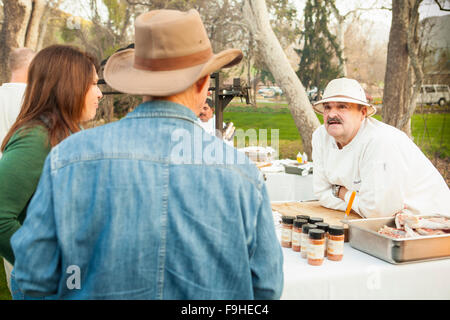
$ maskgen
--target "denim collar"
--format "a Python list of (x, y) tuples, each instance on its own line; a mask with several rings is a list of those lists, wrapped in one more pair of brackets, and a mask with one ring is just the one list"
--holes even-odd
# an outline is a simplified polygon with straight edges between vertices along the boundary
[(134, 111), (130, 112), (125, 118), (155, 118), (159, 117), (168, 118), (176, 118), (185, 120), (191, 122), (198, 125), (198, 119), (194, 112), (182, 105), (168, 101), (162, 100), (151, 101), (145, 102), (136, 107)]

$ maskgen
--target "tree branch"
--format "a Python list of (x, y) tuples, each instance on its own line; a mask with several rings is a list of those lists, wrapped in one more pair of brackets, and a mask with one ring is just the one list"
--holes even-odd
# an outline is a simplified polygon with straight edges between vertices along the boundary
[(441, 11), (450, 11), (450, 7), (449, 9), (444, 8), (440, 3), (438, 0), (434, 0), (434, 1), (438, 6)]
[(344, 21), (349, 15), (357, 13), (359, 11), (364, 11), (381, 10), (385, 10), (392, 11), (392, 8), (381, 6), (383, 7), (375, 8), (358, 8), (351, 10), (344, 15), (342, 16), (341, 14), (341, 18), (342, 17)]
[(145, 2), (135, 1), (126, 0), (129, 5), (137, 5), (150, 6), (153, 4)]

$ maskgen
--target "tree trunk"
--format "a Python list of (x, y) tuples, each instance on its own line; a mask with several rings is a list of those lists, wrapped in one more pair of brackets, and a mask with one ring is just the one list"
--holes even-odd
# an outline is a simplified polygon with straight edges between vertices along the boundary
[(104, 118), (106, 123), (108, 123), (112, 121), (114, 117), (114, 95), (108, 95), (103, 99), (104, 101), (103, 105), (104, 111)]
[(25, 40), (28, 23), (32, 8), (32, 0), (3, 0), (4, 19), (2, 29), (0, 35), (0, 83), (8, 81), (10, 77), (10, 71), (8, 67), (9, 54), (12, 48), (24, 47), (25, 43)]
[(255, 40), (262, 57), (275, 79), (277, 83), (283, 90), (288, 101), (288, 105), (295, 123), (301, 136), (304, 150), (311, 160), (312, 148), (312, 134), (317, 127), (319, 127), (320, 123), (308, 99), (305, 89), (292, 68), (283, 50), (270, 25), (266, 4), (264, 0), (246, 0), (244, 4), (243, 11), (244, 17)]
[(418, 12), (418, 6), (422, 0), (398, 0), (392, 2), (392, 21), (389, 38), (383, 100), (382, 118), (385, 123), (392, 125), (403, 131), (411, 137), (410, 119), (415, 109), (415, 98), (419, 89), (422, 80), (421, 71), (418, 67), (416, 60), (417, 56), (417, 42), (415, 39), (417, 34)]
[(52, 20), (55, 18), (49, 18), (52, 13), (54, 9), (58, 9), (60, 4), (61, 4), (62, 0), (55, 0), (51, 5), (48, 1), (45, 5), (45, 8), (43, 9), (43, 13), (40, 19), (40, 20), (44, 22), (39, 24), (41, 25), (40, 30), (37, 39), (36, 51), (40, 51), (43, 47), (47, 32), (48, 25), (50, 24), (50, 20)]
[(333, 4), (331, 8), (337, 20), (337, 33), (336, 35), (338, 44), (341, 51), (342, 62), (340, 67), (341, 67), (342, 76), (347, 78), (347, 68), (346, 63), (345, 50), (344, 23), (347, 16), (348, 15), (342, 16), (339, 12), (339, 11), (335, 5)]
[(347, 77), (347, 69), (345, 52), (345, 48), (344, 27), (344, 19), (343, 18), (339, 19), (338, 18), (337, 33), (337, 41), (339, 45), (341, 52), (342, 62), (340, 67), (341, 69), (342, 75), (343, 77)]
[(25, 47), (35, 50), (37, 50), (38, 44), (40, 23), (41, 19), (46, 7), (46, 4), (44, 0), (33, 0), (33, 4), (30, 19), (29, 18), (27, 29), (25, 41)]

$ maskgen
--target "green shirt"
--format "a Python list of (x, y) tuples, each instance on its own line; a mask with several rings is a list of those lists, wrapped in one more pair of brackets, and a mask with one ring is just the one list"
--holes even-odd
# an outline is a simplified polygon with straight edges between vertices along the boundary
[(10, 239), (15, 232), (20, 228), (25, 218), (28, 205), (37, 187), (46, 157), (51, 149), (48, 139), (48, 130), (43, 126), (37, 125), (30, 128), (20, 129), (11, 137), (0, 160), (0, 255), (13, 264), (14, 262), (14, 255), (10, 243)]

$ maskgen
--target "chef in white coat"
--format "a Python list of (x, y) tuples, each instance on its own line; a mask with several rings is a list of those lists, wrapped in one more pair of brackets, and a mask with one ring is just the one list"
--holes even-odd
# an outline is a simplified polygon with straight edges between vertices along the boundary
[(199, 123), (203, 128), (205, 131), (212, 135), (215, 135), (215, 119), (214, 108), (212, 100), (208, 97), (204, 105), (201, 110), (201, 111), (199, 115)]
[(323, 115), (324, 123), (313, 134), (312, 142), (314, 170), (313, 179), (314, 193), (324, 207), (345, 211), (352, 192), (357, 192), (351, 208), (361, 216), (366, 218), (390, 216), (402, 210), (414, 214), (439, 214), (450, 216), (450, 191), (442, 176), (410, 138), (403, 132), (371, 117), (377, 111), (367, 100), (364, 90), (356, 80), (344, 78), (331, 80), (324, 92), (323, 99), (314, 104), (315, 111)]
[[(208, 97), (203, 107), (202, 108), (200, 113), (198, 122), (203, 129), (210, 134), (214, 136), (216, 135), (216, 128), (215, 124), (216, 120), (214, 112), (215, 111), (213, 103), (211, 98)], [(231, 136), (230, 140), (224, 137), (224, 142), (231, 146), (235, 146), (233, 144), (233, 137)], [(225, 129), (226, 125), (223, 121), (223, 126)]]
[[(28, 77), (28, 69), (31, 62), (35, 55), (34, 51), (28, 48), (19, 48), (11, 50), (8, 63), (11, 74), (10, 81), (1, 85), (0, 88), (0, 146), (4, 138), (15, 121), (20, 111)], [(0, 159), (3, 153), (0, 150)]]

